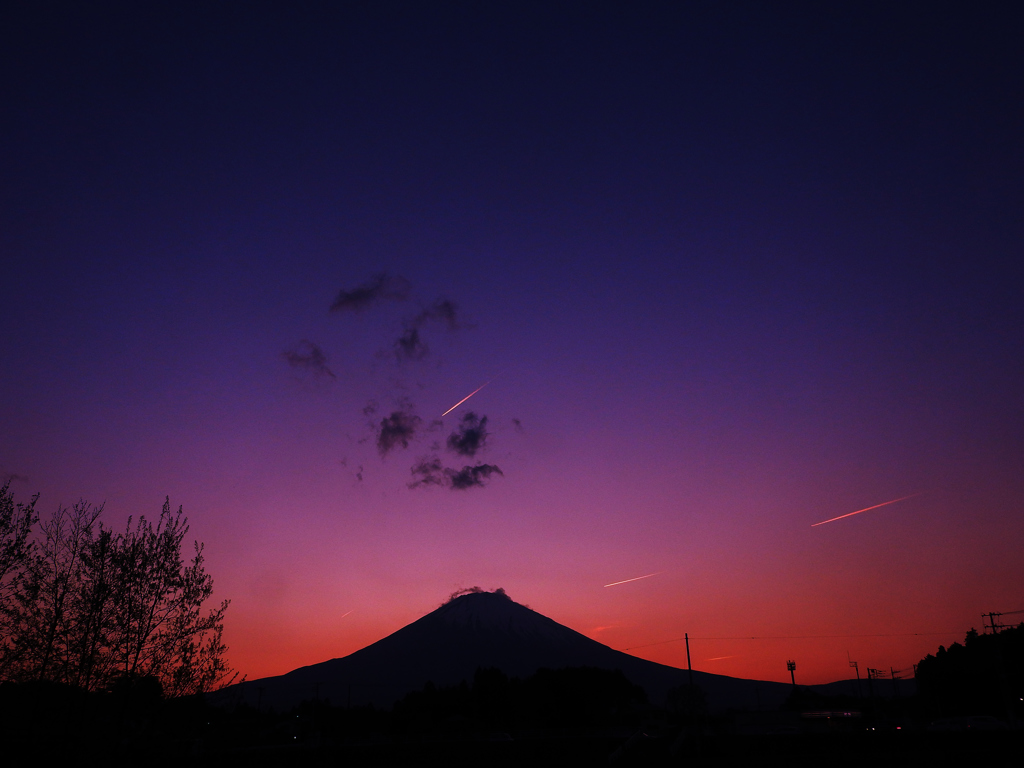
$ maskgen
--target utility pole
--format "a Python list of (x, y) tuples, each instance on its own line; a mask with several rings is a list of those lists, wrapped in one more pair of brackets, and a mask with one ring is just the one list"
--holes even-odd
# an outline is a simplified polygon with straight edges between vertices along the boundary
[(861, 685), (858, 662), (851, 660), (848, 651), (848, 658), (849, 666), (855, 669), (856, 679), (857, 679), (856, 694), (858, 698), (862, 698)]
[(686, 645), (687, 661), (688, 667), (689, 685), (692, 694), (693, 684), (692, 669), (691, 662), (689, 645), (688, 638), (688, 633), (684, 633), (684, 636)]
[[(1001, 628), (1005, 627), (1001, 623), (997, 625), (994, 617), (1000, 617), (1004, 614), (997, 612), (990, 612), (986, 614), (982, 613), (982, 618), (988, 618), (992, 634), (997, 634), (997, 627)], [(983, 631), (984, 629), (984, 623), (983, 625)]]
[(791, 681), (794, 688), (796, 687), (795, 680), (795, 672), (796, 664), (794, 660), (787, 660), (787, 669), (791, 675)]
[(899, 698), (898, 680), (901, 679), (898, 673), (890, 666), (890, 672), (893, 683), (894, 693), (896, 698)]

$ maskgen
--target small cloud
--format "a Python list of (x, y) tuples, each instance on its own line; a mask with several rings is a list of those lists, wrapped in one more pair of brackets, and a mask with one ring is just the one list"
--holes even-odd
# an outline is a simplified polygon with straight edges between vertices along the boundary
[(17, 473), (0, 471), (0, 484), (4, 485), (8, 485), (13, 482), (27, 482), (30, 480), (27, 476)]
[(357, 481), (362, 482), (363, 480), (363, 465), (359, 465), (357, 471), (355, 475)]
[(358, 313), (373, 305), (387, 301), (404, 301), (408, 299), (411, 286), (407, 280), (399, 276), (391, 276), (386, 273), (382, 273), (375, 276), (369, 281), (351, 290), (341, 290), (330, 306), (330, 312), (344, 312), (349, 311)]
[(405, 360), (410, 360), (415, 361), (423, 359), (429, 351), (429, 349), (423, 340), (419, 331), (418, 327), (407, 327), (401, 336), (395, 341), (395, 354), (400, 361)]
[(488, 433), (486, 428), (487, 416), (479, 417), (472, 411), (462, 416), (461, 422), (456, 430), (447, 438), (447, 445), (448, 449), (462, 456), (472, 457), (484, 447)]
[(415, 479), (407, 485), (410, 488), (414, 488), (438, 485), (439, 486), (447, 485), (447, 479), (444, 473), (440, 459), (436, 457), (427, 457), (422, 459), (411, 468), (411, 473)]
[(427, 321), (432, 320), (441, 322), (447, 326), (449, 330), (457, 330), (462, 327), (458, 320), (458, 306), (451, 300), (442, 298), (437, 300), (434, 304), (422, 311), (412, 322), (413, 327), (420, 327)]
[(293, 368), (309, 370), (316, 377), (328, 376), (333, 379), (337, 378), (327, 365), (327, 357), (321, 348), (316, 344), (304, 339), (292, 348), (281, 353), (283, 358)]
[(460, 470), (445, 469), (445, 474), (449, 478), (451, 490), (464, 490), (474, 487), (483, 487), (492, 474), (504, 475), (498, 466), (490, 464), (482, 464), (474, 466), (465, 466)]
[(465, 466), (460, 470), (444, 467), (439, 457), (425, 457), (410, 469), (414, 480), (408, 484), (409, 488), (436, 486), (446, 487), (452, 490), (465, 490), (475, 487), (483, 487), (493, 474), (504, 475), (497, 465), (483, 464), (472, 466)]
[(525, 431), (520, 420), (516, 418), (511, 419), (513, 425), (517, 432), (521, 433)]
[(362, 412), (364, 416), (372, 416), (376, 414), (379, 409), (379, 403), (375, 400), (371, 400), (363, 407)]
[(408, 447), (410, 441), (414, 436), (422, 420), (413, 411), (410, 405), (406, 404), (402, 409), (394, 411), (391, 415), (381, 420), (377, 439), (378, 450), (383, 458), (394, 448), (400, 445), (403, 449)]
[(397, 339), (394, 346), (396, 355), (399, 360), (422, 360), (429, 352), (429, 348), (423, 338), (421, 332), (422, 327), (429, 322), (440, 322), (452, 331), (469, 326), (459, 321), (459, 314), (457, 306), (452, 300), (441, 298), (423, 310), (410, 320), (406, 321), (402, 335)]

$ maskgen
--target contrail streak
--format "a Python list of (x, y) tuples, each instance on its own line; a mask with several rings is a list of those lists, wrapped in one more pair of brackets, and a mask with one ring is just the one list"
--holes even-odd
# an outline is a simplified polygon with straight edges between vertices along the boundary
[(608, 587), (631, 582), (647, 578), (661, 574), (662, 572), (655, 572), (644, 576), (632, 578), (630, 579), (619, 581), (604, 585), (604, 587)]
[(812, 524), (811, 527), (813, 527), (828, 523), (858, 514), (902, 501), (911, 498), (921, 495), (925, 492), (920, 492), (899, 498), (852, 512), (827, 520)]
[(462, 404), (480, 391), (490, 383), (494, 380), (492, 379), (479, 387), (454, 405), (442, 414), (441, 415), (442, 418)]

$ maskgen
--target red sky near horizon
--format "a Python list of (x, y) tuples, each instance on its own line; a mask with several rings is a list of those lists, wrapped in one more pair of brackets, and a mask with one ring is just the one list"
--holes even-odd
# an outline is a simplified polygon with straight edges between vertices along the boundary
[[(0, 235), (6, 295), (0, 310), (0, 470), (20, 501), (38, 492), (43, 514), (83, 498), (104, 505), (108, 524), (182, 504), (228, 611), (229, 660), (250, 680), (348, 654), (418, 619), (462, 587), (504, 588), (512, 599), (605, 644), (663, 664), (686, 666), (685, 632), (698, 670), (781, 682), (795, 659), (797, 683), (826, 683), (870, 668), (903, 670), (982, 623), (981, 613), (1024, 609), (1020, 562), (1024, 546), (1024, 299), (1022, 295), (1024, 82), (1021, 14), (930, 8), (767, 9), (762, 6), (601, 8), (573, 4), (299, 9), (259, 2), (228, 18), (205, 6), (103, 18), (81, 8), (50, 16), (23, 8), (0, 33), (9, 60), (3, 85)], [(469, 412), (487, 419), (483, 439), (448, 445)], [(382, 455), (379, 439), (385, 419), (409, 429)]]

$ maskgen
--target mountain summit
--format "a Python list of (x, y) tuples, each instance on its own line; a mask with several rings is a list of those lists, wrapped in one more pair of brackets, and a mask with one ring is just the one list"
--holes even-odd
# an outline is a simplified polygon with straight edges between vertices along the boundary
[[(302, 701), (317, 698), (339, 705), (371, 704), (388, 707), (410, 691), (420, 689), (429, 681), (439, 686), (471, 682), (476, 668), (498, 668), (510, 677), (526, 678), (542, 668), (591, 667), (622, 671), (629, 680), (644, 687), (652, 703), (663, 703), (669, 689), (689, 683), (687, 671), (647, 661), (605, 646), (514, 601), (500, 589), (493, 592), (473, 591), (453, 597), (441, 607), (381, 640), (347, 656), (296, 669), (284, 675), (245, 682), (225, 690), (221, 695), (255, 705), (289, 708)], [(777, 706), (789, 692), (789, 685), (740, 679), (694, 671), (694, 683), (703, 689), (712, 708)]]

